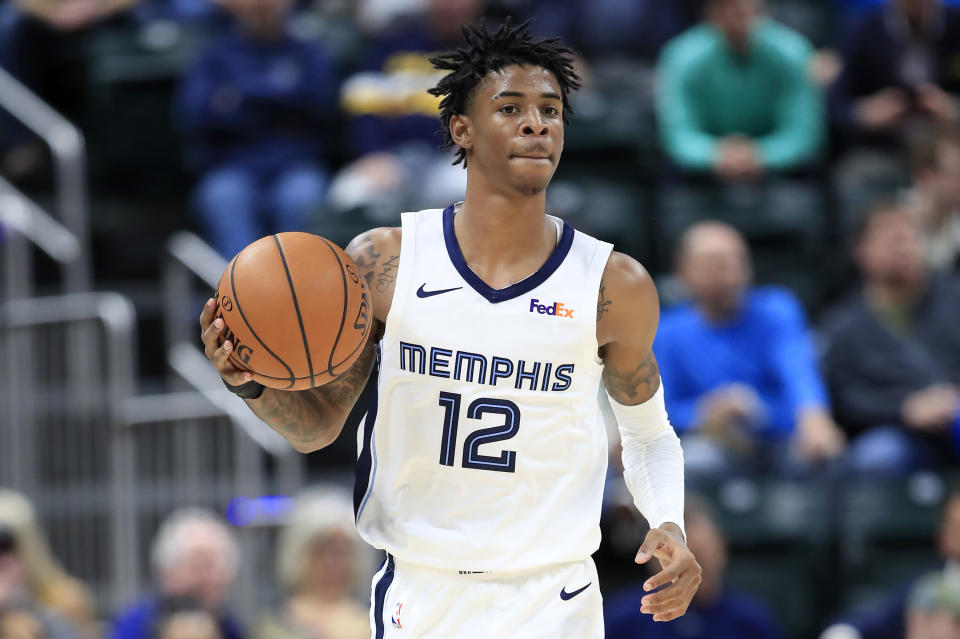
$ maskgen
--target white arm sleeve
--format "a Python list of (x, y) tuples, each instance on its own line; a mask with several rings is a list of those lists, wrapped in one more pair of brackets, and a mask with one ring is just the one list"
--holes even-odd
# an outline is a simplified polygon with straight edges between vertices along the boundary
[(651, 528), (655, 528), (667, 522), (675, 523), (685, 532), (683, 516), (684, 508), (684, 490), (683, 457), (680, 441), (670, 423), (666, 412), (661, 380), (661, 385), (652, 397), (642, 404), (631, 406), (621, 404), (608, 395), (609, 403), (617, 420), (623, 449), (622, 456), (625, 482), (637, 507), (647, 520)]

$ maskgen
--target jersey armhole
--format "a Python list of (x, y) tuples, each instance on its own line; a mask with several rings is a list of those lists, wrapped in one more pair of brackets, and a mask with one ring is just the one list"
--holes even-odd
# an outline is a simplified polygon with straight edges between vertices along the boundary
[[(586, 291), (593, 293), (587, 300), (587, 306), (591, 311), (595, 311), (598, 303), (600, 287), (605, 269), (613, 250), (613, 245), (598, 240), (596, 249), (588, 270)], [(595, 312), (588, 313), (592, 327), (592, 338), (589, 342), (592, 348), (590, 356), (593, 361), (602, 366), (603, 362), (599, 355), (599, 341), (597, 337), (597, 321)]]
[(409, 298), (410, 292), (411, 273), (413, 269), (414, 249), (416, 237), (416, 230), (415, 213), (411, 212), (401, 213), (401, 243), (399, 264), (390, 309), (386, 318), (383, 340), (387, 345), (394, 341), (396, 328), (401, 322), (406, 303)]

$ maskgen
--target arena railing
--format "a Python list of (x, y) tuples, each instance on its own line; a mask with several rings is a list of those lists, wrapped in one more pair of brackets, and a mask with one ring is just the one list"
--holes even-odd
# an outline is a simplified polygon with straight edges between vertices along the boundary
[[(126, 402), (134, 395), (136, 323), (134, 307), (126, 297), (115, 293), (79, 293), (60, 296), (14, 300), (0, 306), (0, 350), (4, 355), (0, 378), (5, 408), (0, 428), (0, 484), (24, 492), (36, 504), (59, 559), (93, 586), (99, 598), (129, 596), (137, 581), (132, 559), (137, 556), (136, 499), (133, 478), (135, 460), (124, 424)], [(65, 370), (63, 354), (77, 347), (72, 338), (83, 335), (82, 351), (93, 353), (84, 377), (76, 377)]]
[(0, 107), (42, 139), (50, 147), (54, 163), (54, 174), (56, 191), (55, 210), (63, 226), (72, 234), (79, 245), (80, 253), (70, 261), (70, 268), (64, 270), (64, 291), (71, 293), (89, 291), (92, 286), (92, 270), (90, 252), (90, 235), (88, 217), (88, 198), (85, 144), (81, 131), (58, 113), (5, 70), (0, 67)]

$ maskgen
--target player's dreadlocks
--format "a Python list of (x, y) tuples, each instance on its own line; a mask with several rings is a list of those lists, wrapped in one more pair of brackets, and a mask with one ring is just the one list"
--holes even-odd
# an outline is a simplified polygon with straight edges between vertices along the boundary
[[(515, 26), (508, 17), (495, 33), (488, 32), (485, 20), (481, 20), (479, 26), (471, 25), (462, 28), (466, 46), (429, 59), (436, 68), (450, 72), (427, 92), (442, 99), (440, 104), (442, 128), (442, 148), (451, 149), (457, 146), (451, 137), (449, 126), (451, 116), (464, 114), (476, 87), (487, 74), (513, 64), (528, 64), (542, 67), (553, 73), (559, 83), (565, 124), (569, 113), (573, 112), (568, 99), (570, 93), (580, 88), (580, 81), (573, 69), (573, 51), (555, 38), (534, 39), (529, 30), (529, 21)], [(453, 165), (461, 163), (466, 167), (466, 150), (458, 147)]]

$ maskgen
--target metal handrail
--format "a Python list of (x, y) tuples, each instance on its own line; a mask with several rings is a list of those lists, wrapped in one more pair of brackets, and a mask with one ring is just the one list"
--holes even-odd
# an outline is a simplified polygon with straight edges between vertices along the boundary
[(207, 285), (212, 293), (227, 263), (217, 252), (198, 236), (185, 230), (173, 234), (167, 242), (167, 259), (163, 267), (164, 327), (167, 347), (182, 342), (193, 342), (196, 332), (189, 330), (196, 325), (191, 322), (199, 315), (199, 309), (195, 308), (194, 280), (198, 279)]
[[(133, 305), (126, 297), (116, 293), (100, 292), (15, 300), (0, 305), (0, 332), (11, 334), (19, 329), (60, 324), (70, 325), (88, 321), (97, 321), (104, 326), (107, 337), (106, 415), (116, 434), (109, 443), (112, 480), (111, 509), (113, 591), (114, 605), (118, 605), (137, 588), (137, 567), (132, 558), (137, 556), (138, 531), (135, 513), (136, 497), (134, 481), (136, 460), (132, 440), (126, 433), (130, 430), (118, 428), (126, 419), (125, 408), (135, 392), (136, 366), (135, 348), (136, 340), (136, 317)], [(15, 352), (11, 348), (5, 366), (14, 373), (22, 363), (14, 360)]]
[(0, 175), (0, 222), (22, 234), (51, 258), (63, 266), (73, 265), (83, 255), (81, 246), (75, 234), (61, 224), (48, 213)]
[(73, 234), (79, 244), (84, 259), (80, 259), (66, 272), (64, 285), (67, 292), (75, 293), (90, 290), (92, 282), (92, 270), (89, 258), (89, 234), (85, 144), (81, 131), (53, 109), (10, 74), (0, 67), (0, 106), (46, 142), (50, 148), (54, 159), (55, 182), (57, 187), (57, 208), (64, 226)]

